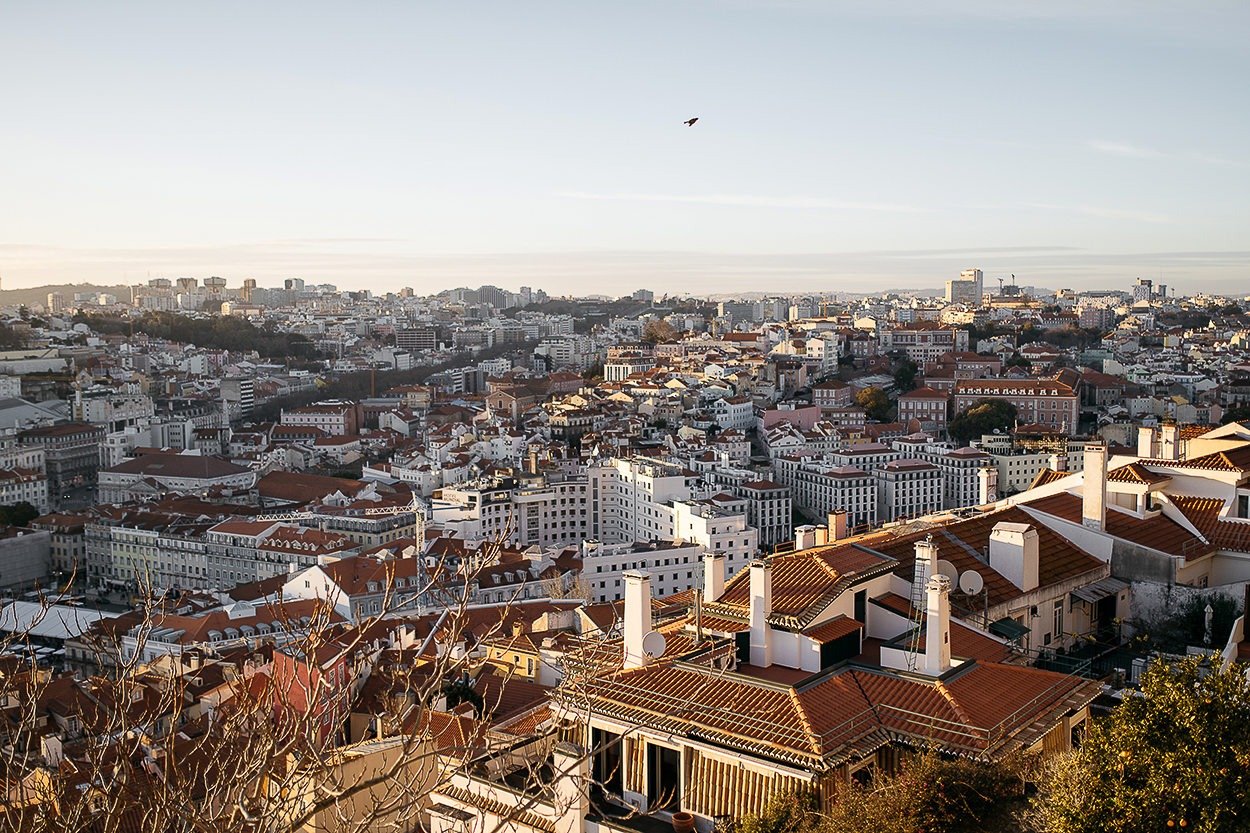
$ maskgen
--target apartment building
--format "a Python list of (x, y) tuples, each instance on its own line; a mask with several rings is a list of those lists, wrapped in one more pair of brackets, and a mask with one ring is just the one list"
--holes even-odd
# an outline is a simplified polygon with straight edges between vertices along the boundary
[(933, 463), (913, 458), (892, 461), (873, 469), (872, 474), (877, 483), (878, 515), (883, 521), (912, 518), (934, 513), (943, 508), (943, 479), (941, 470)]
[(598, 541), (590, 540), (582, 543), (581, 551), (583, 579), (593, 594), (591, 601), (599, 602), (620, 600), (624, 594), (624, 574), (631, 570), (645, 570), (652, 575), (657, 596), (663, 598), (700, 585), (702, 581), (702, 561), (706, 550), (702, 545), (689, 541), (662, 541), (607, 544)]
[(1074, 431), (1078, 423), (1080, 406), (1079, 395), (1068, 385), (1058, 381), (1038, 379), (1013, 380), (1003, 379), (979, 379), (955, 382), (953, 398), (953, 410), (958, 413), (983, 398), (1002, 398), (1017, 408), (1017, 418), (1020, 424), (1034, 424), (1061, 431)]

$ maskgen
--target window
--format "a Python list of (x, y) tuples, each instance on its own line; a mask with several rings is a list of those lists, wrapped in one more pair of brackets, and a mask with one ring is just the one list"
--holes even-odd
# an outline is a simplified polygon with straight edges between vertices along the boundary
[(1052, 621), (1052, 632), (1056, 639), (1062, 640), (1063, 631), (1064, 609), (1064, 601), (1061, 599), (1054, 602), (1053, 616)]

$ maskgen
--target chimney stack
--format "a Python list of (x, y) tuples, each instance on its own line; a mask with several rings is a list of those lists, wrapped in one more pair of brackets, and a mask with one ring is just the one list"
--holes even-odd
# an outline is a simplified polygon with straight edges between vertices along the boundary
[(703, 557), (704, 582), (703, 599), (707, 602), (717, 601), (723, 593), (726, 579), (726, 560), (724, 554), (706, 553)]
[(1107, 449), (1105, 445), (1090, 443), (1085, 448), (1083, 494), (1083, 526), (1098, 531), (1104, 531), (1106, 524), (1107, 482)]
[(591, 755), (584, 749), (565, 740), (556, 744), (552, 753), (552, 764), (556, 774), (553, 790), (555, 797), (555, 810), (558, 816), (554, 829), (555, 833), (582, 833), (586, 825), (586, 819), (590, 809), (589, 786), (591, 782)]
[(928, 536), (925, 540), (915, 542), (915, 559), (913, 583), (913, 596), (920, 589), (926, 588), (930, 577), (936, 572), (936, 565), (938, 560), (938, 546), (932, 542), (932, 536)]
[(750, 664), (757, 667), (769, 667), (772, 663), (772, 647), (767, 619), (771, 613), (772, 580), (771, 573), (771, 565), (763, 559), (755, 559), (750, 566)]
[(1049, 458), (1049, 467), (1052, 471), (1059, 472), (1067, 472), (1069, 460), (1066, 454), (1052, 454)]
[(828, 513), (827, 518), (829, 537), (830, 542), (841, 541), (849, 536), (848, 521), (848, 513), (844, 510), (836, 510)]
[(803, 525), (795, 528), (795, 550), (798, 551), (809, 549), (817, 545), (816, 528), (812, 525)]
[(998, 498), (998, 489), (997, 485), (998, 473), (996, 466), (987, 466), (980, 469), (978, 473), (978, 505), (984, 505), (996, 502)]
[(643, 651), (643, 639), (651, 629), (651, 578), (648, 573), (630, 570), (624, 573), (625, 586), (624, 635), (624, 658), (623, 667), (627, 670), (646, 666), (648, 659)]
[(1180, 452), (1179, 429), (1175, 423), (1162, 425), (1160, 429), (1160, 459), (1176, 461), (1180, 459)]
[(950, 617), (949, 594), (951, 584), (949, 578), (940, 574), (932, 576), (926, 586), (927, 598), (927, 613), (925, 633), (924, 673), (928, 676), (937, 677), (952, 668), (950, 638)]
[(990, 536), (988, 560), (991, 568), (1010, 581), (1022, 591), (1030, 591), (1039, 587), (1039, 538), (1036, 529), (1024, 523), (1000, 522), (994, 526)]
[(1150, 459), (1155, 457), (1155, 431), (1152, 427), (1142, 426), (1138, 432), (1137, 453), (1138, 457)]

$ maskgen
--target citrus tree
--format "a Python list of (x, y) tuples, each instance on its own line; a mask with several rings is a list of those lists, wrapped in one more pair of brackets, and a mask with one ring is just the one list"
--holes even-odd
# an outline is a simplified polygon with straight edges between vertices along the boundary
[(1204, 833), (1246, 829), (1246, 796), (1250, 794), (1250, 688), (1244, 664), (1221, 667), (1218, 657), (1192, 658), (1175, 662), (1155, 661), (1143, 676), (1140, 696), (1129, 696), (1109, 717), (1093, 722), (1081, 747), (1055, 761), (1036, 803), (1046, 829), (1058, 833), (1184, 829)]

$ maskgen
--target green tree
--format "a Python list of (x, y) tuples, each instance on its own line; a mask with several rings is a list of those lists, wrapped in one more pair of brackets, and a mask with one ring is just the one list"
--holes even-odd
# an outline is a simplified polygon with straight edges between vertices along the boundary
[(977, 400), (950, 420), (947, 429), (951, 437), (962, 444), (967, 444), (970, 440), (992, 432), (996, 429), (1006, 429), (1013, 425), (1017, 415), (1017, 408), (1005, 399), (994, 397), (985, 397)]
[(1209, 658), (1191, 657), (1175, 662), (1155, 660), (1143, 676), (1140, 696), (1127, 696), (1109, 717), (1092, 723), (1080, 748), (1054, 761), (1035, 804), (1051, 833), (1093, 833), (1187, 829), (1200, 833), (1246, 830), (1245, 801), (1250, 792), (1250, 686), (1243, 663), (1222, 667), (1218, 656)]
[(22, 501), (12, 504), (0, 505), (0, 526), (11, 526), (24, 527), (31, 521), (40, 516), (38, 509), (28, 502)]
[(1241, 423), (1250, 420), (1250, 405), (1243, 405), (1228, 409), (1224, 412), (1221, 424), (1226, 425), (1235, 422)]
[(915, 362), (909, 358), (903, 357), (898, 364), (894, 372), (894, 376), (895, 388), (900, 392), (907, 392), (916, 388), (915, 379), (919, 369)]
[(870, 386), (859, 391), (855, 398), (858, 405), (863, 408), (870, 419), (885, 422), (889, 421), (891, 417), (891, 403), (888, 396), (880, 387)]
[(932, 752), (924, 752), (905, 761), (897, 775), (877, 773), (867, 785), (858, 782), (838, 783), (825, 813), (820, 813), (810, 793), (789, 793), (772, 798), (761, 814), (736, 819), (728, 828), (728, 833), (970, 833), (1019, 830), (1014, 811), (1023, 808), (1024, 759), (1014, 757), (1000, 763), (983, 763), (966, 760), (945, 760)]

